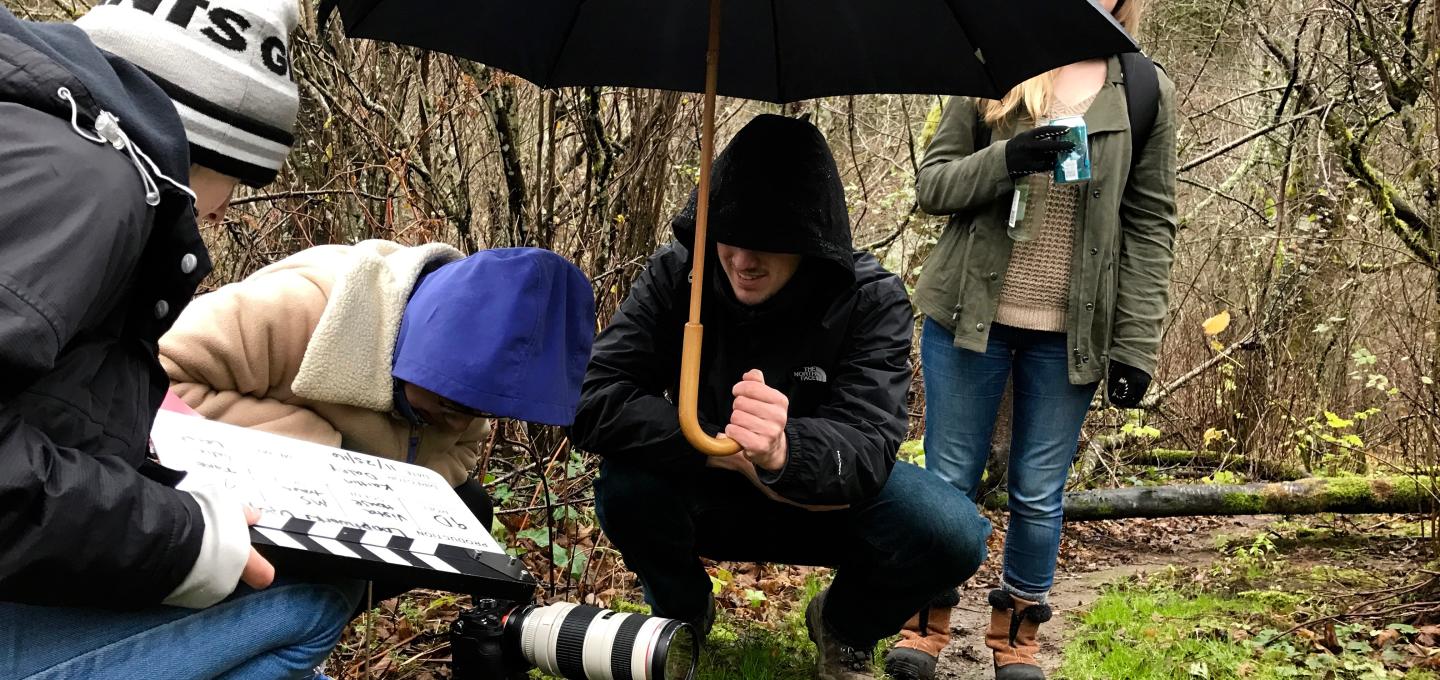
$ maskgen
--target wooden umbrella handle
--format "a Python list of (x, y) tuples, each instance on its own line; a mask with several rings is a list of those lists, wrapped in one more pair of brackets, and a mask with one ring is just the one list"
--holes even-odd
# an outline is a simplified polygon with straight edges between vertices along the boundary
[(679, 393), (679, 419), (682, 432), (693, 447), (710, 457), (736, 454), (740, 449), (736, 442), (712, 437), (703, 431), (698, 420), (698, 391), (703, 327), (700, 322), (702, 294), (705, 284), (704, 270), (706, 254), (711, 164), (713, 157), (715, 104), (718, 76), (720, 21), (720, 0), (710, 0), (709, 33), (707, 53), (706, 89), (703, 109), (701, 162), (695, 222), (695, 234), (693, 246), (689, 318), (684, 332)]
[(725, 456), (737, 453), (740, 447), (734, 440), (715, 438), (704, 432), (698, 421), (697, 399), (699, 384), (698, 380), (703, 330), (700, 324), (686, 323), (682, 356), (679, 402), (679, 414), (681, 429), (686, 438), (696, 449), (709, 456)]

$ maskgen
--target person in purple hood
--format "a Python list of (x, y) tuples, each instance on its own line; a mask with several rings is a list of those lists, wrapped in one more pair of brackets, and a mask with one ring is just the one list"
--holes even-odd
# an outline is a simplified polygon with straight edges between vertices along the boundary
[(206, 418), (432, 468), (452, 484), (487, 529), (491, 521), (491, 503), (473, 474), (493, 416), (561, 426), (572, 423), (595, 328), (592, 289), (581, 271), (556, 253), (533, 248), (489, 249), (467, 257), (444, 243), (410, 247), (372, 239), (353, 245), (325, 245), (304, 250), (192, 302), (160, 342), (160, 357), (175, 394)]

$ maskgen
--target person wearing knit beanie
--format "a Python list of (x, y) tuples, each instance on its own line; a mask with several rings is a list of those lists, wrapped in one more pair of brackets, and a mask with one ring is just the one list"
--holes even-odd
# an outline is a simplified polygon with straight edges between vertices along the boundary
[(192, 163), (234, 178), (251, 187), (261, 187), (274, 180), (294, 142), (293, 132), (298, 110), (298, 94), (290, 72), (288, 37), (300, 20), (296, 0), (107, 0), (74, 22), (100, 48), (126, 60), (143, 70), (172, 100), (184, 126), (188, 139)]
[(364, 584), (350, 579), (311, 579), (276, 570), (250, 544), (250, 528), (260, 517), (229, 490), (212, 486), (177, 489), (181, 474), (158, 465), (146, 440), (167, 390), (156, 348), (212, 268), (197, 222), (221, 220), (237, 183), (260, 187), (277, 177), (294, 139), (298, 100), (291, 70), (288, 38), (300, 19), (298, 0), (103, 0), (74, 24), (22, 22), (0, 4), (0, 258), (0, 502), (0, 641), (0, 677), (311, 677), (324, 662), (360, 601)]
[(168, 96), (183, 125), (188, 142), (191, 163), (189, 186), (195, 196), (196, 212), (203, 221), (215, 223), (222, 221), (237, 182), (257, 189), (273, 182), (293, 145), (299, 100), (291, 72), (289, 37), (300, 19), (298, 0), (104, 0), (75, 22), (97, 47), (134, 65)]

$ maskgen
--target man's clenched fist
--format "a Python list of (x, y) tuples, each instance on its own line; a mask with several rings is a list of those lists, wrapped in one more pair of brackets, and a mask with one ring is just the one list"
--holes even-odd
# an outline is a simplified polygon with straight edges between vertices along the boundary
[(787, 444), (785, 431), (788, 415), (788, 398), (782, 393), (766, 385), (761, 371), (752, 369), (745, 374), (732, 390), (735, 400), (730, 422), (725, 429), (725, 435), (739, 444), (745, 457), (758, 467), (772, 472), (783, 468), (787, 459)]

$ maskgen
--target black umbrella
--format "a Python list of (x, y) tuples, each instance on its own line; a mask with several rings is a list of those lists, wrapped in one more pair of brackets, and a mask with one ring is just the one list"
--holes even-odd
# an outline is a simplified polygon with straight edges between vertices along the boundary
[[(704, 281), (703, 274), (716, 94), (782, 103), (825, 96), (873, 93), (960, 94), (996, 99), (1025, 79), (1069, 63), (1138, 49), (1134, 42), (1094, 0), (728, 0), (652, 0), (320, 0), (321, 23), (338, 7), (347, 34), (441, 51), (506, 70), (543, 87), (610, 85), (705, 93), (692, 281)], [(685, 336), (679, 400), (682, 429), (693, 445), (711, 456), (736, 453), (736, 444), (702, 433), (695, 414), (702, 330), (699, 324), (702, 286), (694, 285)]]

